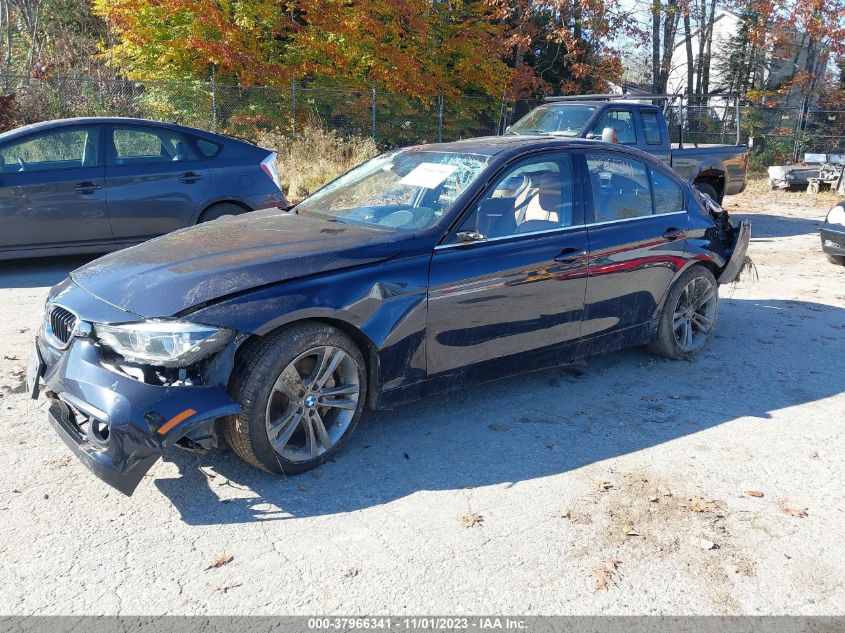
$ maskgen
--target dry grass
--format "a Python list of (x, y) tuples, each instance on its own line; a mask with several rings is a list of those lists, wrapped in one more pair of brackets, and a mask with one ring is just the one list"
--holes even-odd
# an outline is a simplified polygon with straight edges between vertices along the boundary
[(777, 191), (773, 192), (769, 183), (768, 176), (764, 175), (749, 175), (748, 186), (743, 195), (755, 196), (776, 194), (789, 197), (789, 198), (806, 203), (825, 203), (821, 206), (832, 206), (842, 197), (833, 190), (823, 191), (817, 194), (808, 193), (807, 191)]
[(378, 153), (378, 148), (371, 138), (358, 136), (344, 137), (315, 125), (308, 125), (293, 137), (279, 132), (262, 132), (256, 140), (259, 145), (275, 150), (278, 155), (278, 167), (283, 186), (290, 202), (295, 203), (328, 182)]

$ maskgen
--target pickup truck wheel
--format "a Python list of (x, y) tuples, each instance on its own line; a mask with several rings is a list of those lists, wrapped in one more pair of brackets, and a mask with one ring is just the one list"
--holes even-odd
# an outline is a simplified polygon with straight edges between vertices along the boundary
[(831, 263), (842, 266), (845, 266), (845, 256), (829, 254), (825, 254), (827, 258)]
[(264, 339), (249, 343), (238, 360), (230, 382), (230, 393), (242, 407), (242, 413), (229, 419), (224, 426), (224, 437), (236, 453), (249, 464), (269, 472), (284, 474), (297, 474), (315, 467), (339, 451), (353, 433), (364, 407), (366, 390), (366, 374), (363, 356), (355, 344), (348, 336), (332, 327), (317, 323), (306, 323), (284, 329)]
[(697, 182), (693, 184), (695, 188), (702, 193), (709, 195), (713, 200), (719, 204), (721, 204), (721, 199), (720, 199), (716, 189), (714, 186), (706, 182)]
[(714, 276), (706, 267), (696, 265), (684, 272), (670, 290), (663, 307), (658, 324), (657, 338), (649, 347), (654, 352), (669, 359), (690, 360), (698, 354), (715, 331), (718, 307), (718, 285)]

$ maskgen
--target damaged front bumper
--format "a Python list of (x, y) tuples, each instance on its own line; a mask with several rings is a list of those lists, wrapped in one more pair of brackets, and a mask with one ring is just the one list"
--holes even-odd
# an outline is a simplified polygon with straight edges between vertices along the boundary
[(61, 438), (81, 461), (99, 478), (122, 493), (131, 495), (145, 474), (162, 455), (163, 450), (187, 435), (197, 432), (221, 416), (237, 414), (241, 409), (221, 386), (161, 386), (144, 383), (103, 366), (95, 341), (86, 337), (73, 337), (65, 350), (55, 349), (39, 337), (36, 342), (28, 378), (30, 393), (36, 399), (41, 384), (50, 401), (48, 419)]
[(829, 255), (840, 256), (845, 256), (845, 226), (831, 224), (825, 223), (820, 230), (820, 234), (823, 252)]

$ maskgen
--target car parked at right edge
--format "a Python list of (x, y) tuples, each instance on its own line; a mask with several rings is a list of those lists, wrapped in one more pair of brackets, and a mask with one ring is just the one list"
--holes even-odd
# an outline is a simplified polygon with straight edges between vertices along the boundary
[(78, 118), (38, 123), (0, 134), (0, 259), (100, 253), (116, 250), (187, 226), (255, 210), (288, 206), (277, 173), (275, 152), (233, 138), (173, 124), (131, 118)]
[(845, 264), (845, 200), (841, 201), (828, 212), (825, 221), (820, 230), (820, 234), (822, 245), (822, 249), (830, 262), (841, 266)]

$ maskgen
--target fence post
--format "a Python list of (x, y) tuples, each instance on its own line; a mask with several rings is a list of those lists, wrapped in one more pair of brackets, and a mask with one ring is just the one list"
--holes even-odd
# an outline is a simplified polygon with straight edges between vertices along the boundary
[(377, 112), (376, 99), (376, 90), (374, 86), (371, 89), (371, 136), (374, 142), (376, 138), (376, 116)]
[(443, 142), (444, 113), (444, 98), (441, 94), (438, 99), (439, 99), (438, 127), (438, 142)]
[(297, 95), (296, 90), (296, 81), (295, 76), (292, 76), (291, 81), (291, 115), (292, 135), (295, 139), (296, 133), (296, 99)]
[(212, 124), (212, 132), (217, 133), (217, 105), (216, 82), (215, 64), (211, 64), (211, 92)]

